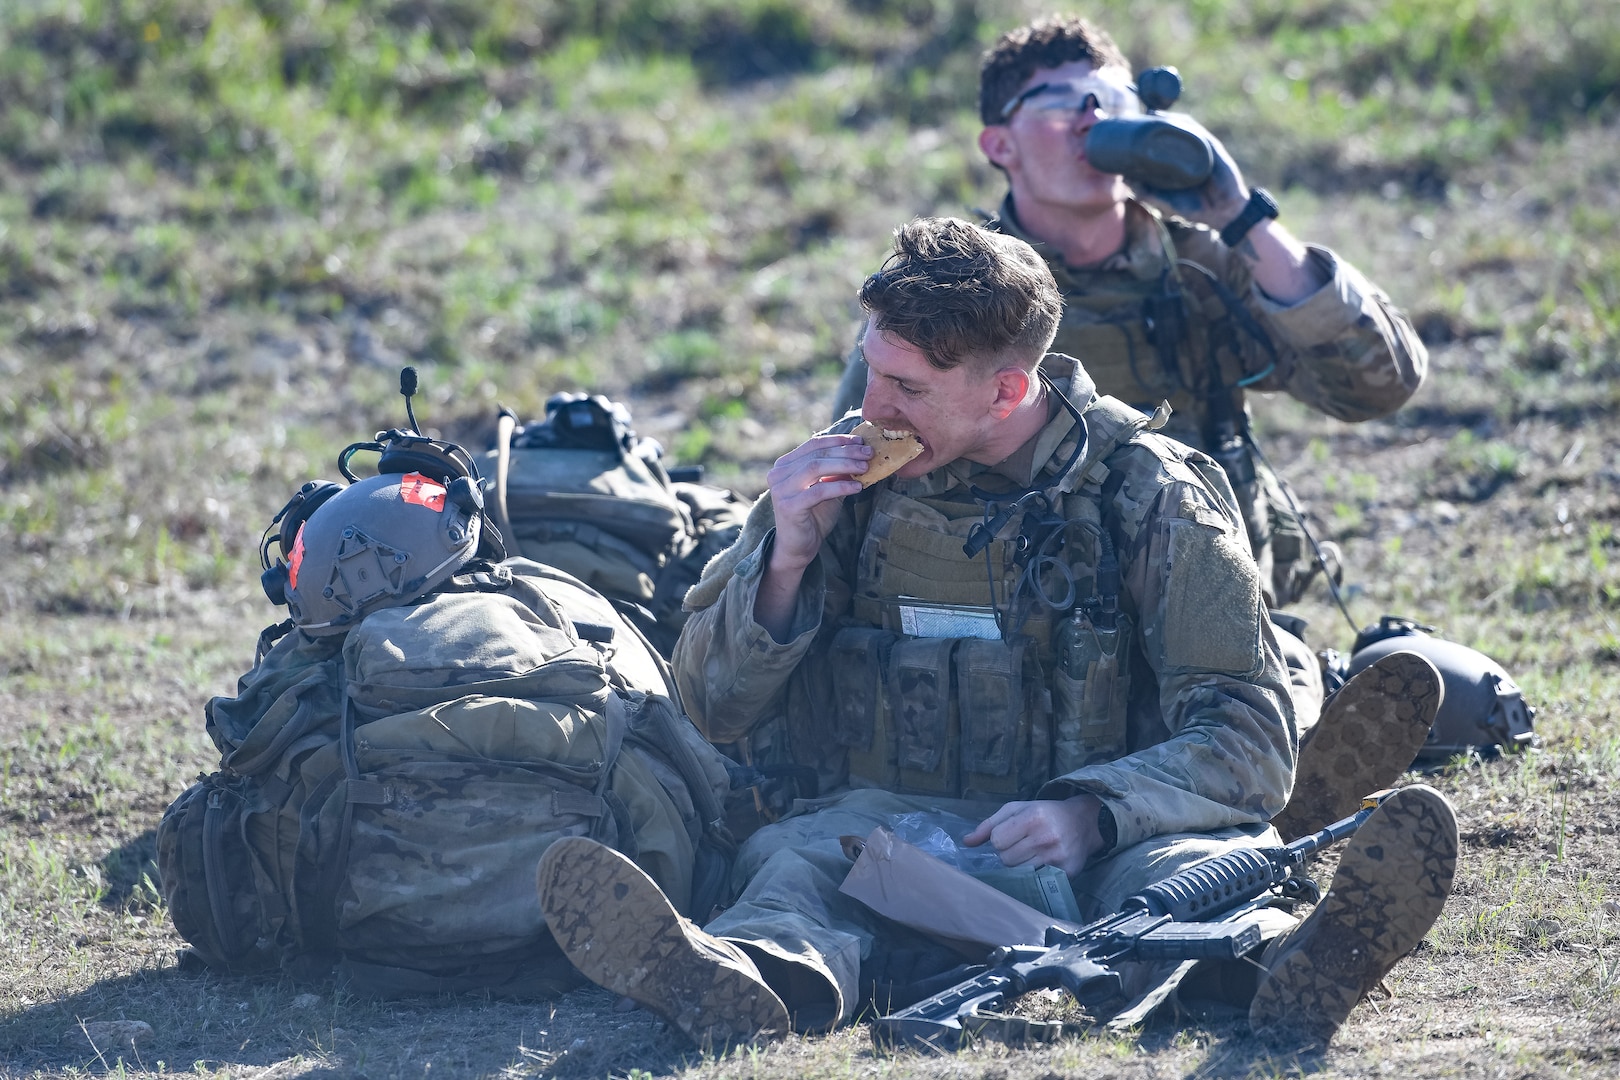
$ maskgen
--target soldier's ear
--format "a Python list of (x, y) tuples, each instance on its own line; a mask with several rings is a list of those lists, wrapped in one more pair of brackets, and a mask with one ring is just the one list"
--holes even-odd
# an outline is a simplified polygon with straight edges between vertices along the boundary
[(1009, 162), (1017, 156), (1012, 142), (1010, 130), (1006, 125), (991, 125), (982, 129), (979, 138), (980, 148), (990, 162), (999, 168), (1006, 169)]
[(998, 420), (1005, 419), (1022, 404), (1028, 395), (1032, 382), (1031, 373), (1017, 366), (1007, 366), (997, 370), (993, 376), (995, 393), (991, 408), (992, 415)]

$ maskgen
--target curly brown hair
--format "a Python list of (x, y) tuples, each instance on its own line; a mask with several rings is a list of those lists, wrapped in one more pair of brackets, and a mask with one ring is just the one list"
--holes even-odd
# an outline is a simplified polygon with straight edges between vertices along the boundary
[(896, 230), (894, 251), (877, 272), (867, 277), (858, 294), (863, 308), (872, 315), (873, 329), (889, 333), (917, 348), (934, 367), (946, 371), (968, 361), (986, 370), (1012, 362), (1032, 371), (1050, 346), (1061, 318), (1062, 299), (1051, 270), (1028, 243), (960, 219), (937, 217), (915, 219)]
[(1003, 123), (1002, 109), (1036, 70), (1056, 67), (1071, 61), (1086, 60), (1095, 68), (1111, 65), (1129, 68), (1127, 59), (1108, 33), (1082, 17), (1071, 15), (1052, 15), (1005, 33), (981, 56), (979, 105), (982, 122), (987, 126)]

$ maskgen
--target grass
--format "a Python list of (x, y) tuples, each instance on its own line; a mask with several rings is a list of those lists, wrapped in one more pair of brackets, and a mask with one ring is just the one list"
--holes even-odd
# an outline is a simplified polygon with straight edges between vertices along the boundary
[[(627, 400), (643, 433), (750, 495), (772, 461), (820, 423), (858, 319), (852, 292), (906, 216), (994, 209), (1002, 184), (973, 148), (976, 52), (1040, 6), (959, 0), (487, 0), (28, 0), (0, 7), (0, 959), (0, 1075), (910, 1076), (1483, 1074), (1604, 1076), (1620, 1052), (1620, 878), (1611, 793), (1620, 771), (1620, 560), (1616, 556), (1620, 262), (1609, 239), (1619, 218), (1620, 7), (1564, 0), (1371, 0), (1364, 3), (1101, 0), (1090, 8), (1138, 64), (1178, 63), (1186, 80), (1185, 106), (1225, 139), (1251, 179), (1278, 191), (1289, 226), (1351, 258), (1413, 315), (1432, 351), (1430, 382), (1395, 418), (1354, 427), (1324, 420), (1283, 399), (1258, 404), (1259, 437), (1345, 548), (1352, 622), (1408, 614), (1498, 658), (1538, 709), (1539, 755), (1458, 763), (1428, 778), (1457, 804), (1465, 844), (1459, 888), (1427, 943), (1392, 975), (1395, 998), (1362, 1008), (1324, 1060), (1273, 1061), (1222, 1018), (1018, 1051), (988, 1045), (949, 1059), (875, 1056), (862, 1028), (719, 1057), (690, 1055), (652, 1020), (592, 991), (541, 1004), (444, 997), (381, 1004), (283, 976), (227, 979), (176, 966), (177, 938), (152, 885), (153, 830), (165, 806), (218, 756), (202, 730), (202, 703), (231, 689), (271, 611), (258, 588), (256, 546), (269, 517), (304, 479), (331, 476), (339, 447), (401, 421), (397, 367), (421, 368), (425, 426), (479, 444), (501, 403), (532, 417), (552, 391), (585, 387)], [(1353, 629), (1321, 593), (1303, 605), (1316, 644), (1348, 649)], [(154, 1034), (131, 1047), (85, 1041), (91, 1024), (143, 1020)]]

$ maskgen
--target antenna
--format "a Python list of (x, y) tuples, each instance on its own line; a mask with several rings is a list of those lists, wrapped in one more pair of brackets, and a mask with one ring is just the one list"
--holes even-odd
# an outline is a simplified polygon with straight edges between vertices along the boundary
[(412, 366), (405, 366), (400, 373), (400, 392), (405, 398), (407, 416), (413, 432), (420, 435), (421, 433), (416, 420), (412, 403), (412, 399), (418, 388), (418, 377), (416, 369)]

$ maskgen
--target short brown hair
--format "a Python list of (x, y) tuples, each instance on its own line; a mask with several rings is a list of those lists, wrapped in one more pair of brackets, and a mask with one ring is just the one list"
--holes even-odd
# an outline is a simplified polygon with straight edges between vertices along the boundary
[(1049, 348), (1061, 317), (1062, 299), (1050, 268), (1027, 242), (956, 218), (917, 218), (896, 230), (894, 251), (878, 271), (867, 278), (859, 291), (860, 304), (872, 315), (873, 329), (889, 333), (918, 349), (935, 368), (948, 371), (967, 360), (986, 367), (1012, 362), (1032, 370)]
[(1079, 60), (1087, 61), (1095, 68), (1113, 65), (1129, 68), (1128, 61), (1108, 33), (1082, 17), (1069, 15), (1055, 15), (1042, 18), (1004, 34), (980, 57), (980, 110), (982, 122), (987, 126), (1003, 123), (1002, 109), (1035, 71)]

